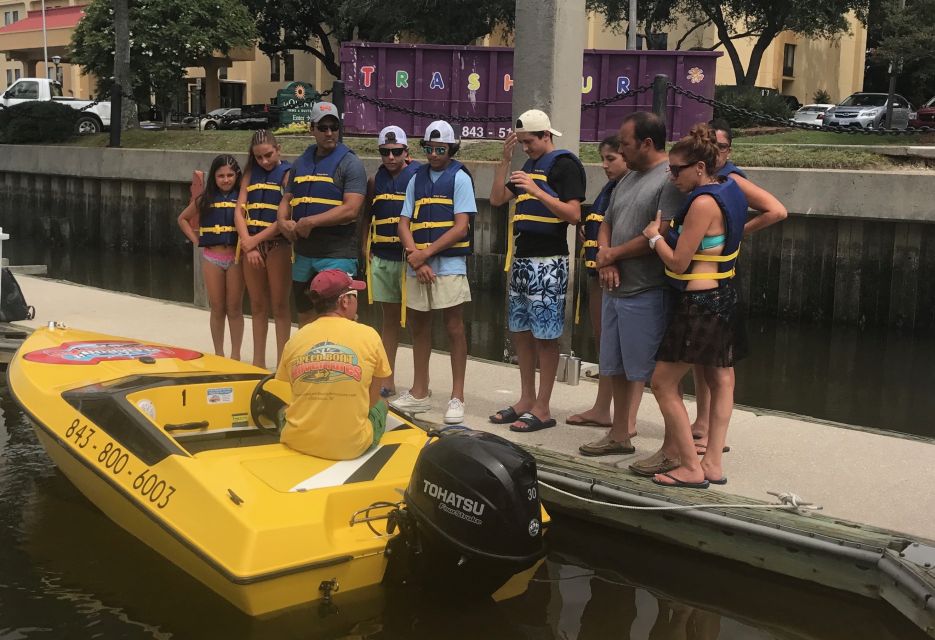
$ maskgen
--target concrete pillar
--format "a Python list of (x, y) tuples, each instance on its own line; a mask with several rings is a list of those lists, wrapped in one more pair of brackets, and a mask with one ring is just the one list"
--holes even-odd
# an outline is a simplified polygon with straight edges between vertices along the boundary
[[(581, 96), (581, 81), (583, 65), (583, 52), (586, 35), (587, 13), (584, 0), (517, 0), (513, 73), (513, 121), (523, 112), (531, 108), (539, 108), (549, 114), (553, 127), (564, 135), (555, 139), (556, 146), (578, 153), (580, 140)], [(569, 225), (567, 238), (570, 254), (570, 270), (565, 322), (566, 330), (560, 341), (563, 352), (569, 353), (573, 326), (576, 265), (574, 250), (577, 229)], [(518, 147), (513, 158), (514, 168), (519, 168), (526, 158)]]
[(221, 61), (213, 58), (207, 61), (204, 66), (205, 72), (205, 112), (209, 112), (220, 107), (220, 84), (218, 72), (221, 65)]

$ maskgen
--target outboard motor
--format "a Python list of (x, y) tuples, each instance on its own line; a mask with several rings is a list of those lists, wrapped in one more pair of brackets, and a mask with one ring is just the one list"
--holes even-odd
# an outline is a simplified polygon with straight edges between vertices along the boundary
[(446, 594), (455, 591), (464, 595), (490, 595), (514, 575), (532, 566), (544, 553), (535, 459), (521, 448), (494, 434), (466, 429), (445, 431), (424, 447), (417, 460), (405, 498), (405, 507), (391, 516), (390, 531), (398, 525), (401, 534), (389, 543), (387, 553), (390, 557), (385, 581), (407, 582), (413, 577), (424, 585), (443, 587)]

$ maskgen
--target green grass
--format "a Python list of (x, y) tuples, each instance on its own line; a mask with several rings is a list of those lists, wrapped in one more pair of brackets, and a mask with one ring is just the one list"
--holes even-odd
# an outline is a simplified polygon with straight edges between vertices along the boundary
[(827, 131), (792, 130), (778, 133), (759, 135), (743, 135), (743, 131), (739, 131), (735, 134), (734, 147), (749, 144), (808, 144), (831, 145), (861, 145), (884, 146), (928, 145), (935, 144), (935, 135), (931, 134), (894, 135), (847, 133), (838, 133)]
[[(923, 168), (925, 163), (894, 159), (869, 151), (852, 149), (793, 146), (804, 144), (918, 144), (919, 136), (903, 137), (891, 137), (846, 135), (827, 132), (794, 131), (783, 133), (735, 139), (733, 159), (741, 167), (771, 167), (849, 169), (874, 169)], [(245, 155), (252, 135), (251, 131), (201, 131), (185, 130), (151, 131), (137, 129), (123, 133), (122, 144), (123, 148), (191, 150), (225, 152)], [(496, 161), (501, 157), (502, 143), (495, 141), (465, 142), (458, 156), (461, 160)], [(285, 154), (300, 154), (315, 140), (310, 136), (279, 136)], [(348, 138), (344, 141), (362, 157), (377, 157), (376, 138)], [(75, 139), (66, 144), (85, 147), (105, 147), (109, 141), (109, 134), (99, 134)], [(581, 158), (584, 163), (596, 163), (600, 161), (595, 143), (583, 143), (581, 147)], [(770, 146), (777, 142), (786, 143), (791, 146)], [(422, 154), (416, 148), (413, 154), (418, 158)]]

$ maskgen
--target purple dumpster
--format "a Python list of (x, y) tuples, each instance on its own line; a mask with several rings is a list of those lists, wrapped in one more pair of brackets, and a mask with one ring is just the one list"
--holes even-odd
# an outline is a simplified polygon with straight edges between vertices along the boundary
[[(457, 130), (462, 138), (503, 138), (511, 132), (513, 52), (512, 48), (370, 43), (345, 43), (340, 49), (342, 76), (346, 87), (345, 132), (352, 134), (377, 134), (382, 127), (392, 124), (400, 126), (411, 135), (421, 135), (429, 122), (439, 117), (456, 120)], [(602, 106), (588, 105), (596, 101), (651, 84), (656, 74), (666, 74), (672, 83), (707, 98), (714, 98), (716, 58), (722, 53), (701, 51), (638, 51), (588, 50), (584, 53), (581, 87), (582, 97), (581, 141), (597, 141), (616, 131), (622, 118), (634, 110), (652, 110), (652, 95), (650, 91)], [(667, 129), (671, 140), (685, 135), (693, 124), (712, 118), (711, 107), (669, 90), (667, 97)]]

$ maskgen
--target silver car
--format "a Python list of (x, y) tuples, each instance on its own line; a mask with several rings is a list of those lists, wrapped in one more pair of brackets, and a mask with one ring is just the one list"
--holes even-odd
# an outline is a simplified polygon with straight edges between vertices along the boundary
[[(855, 93), (826, 112), (823, 120), (824, 126), (860, 127), (865, 129), (882, 127), (885, 119), (888, 95), (884, 93)], [(912, 108), (908, 100), (898, 94), (894, 94), (892, 128), (903, 129), (908, 127)]]
[(836, 105), (830, 104), (808, 104), (802, 106), (796, 111), (791, 119), (794, 122), (815, 125), (823, 125), (825, 113)]

